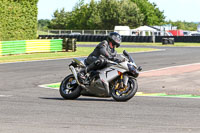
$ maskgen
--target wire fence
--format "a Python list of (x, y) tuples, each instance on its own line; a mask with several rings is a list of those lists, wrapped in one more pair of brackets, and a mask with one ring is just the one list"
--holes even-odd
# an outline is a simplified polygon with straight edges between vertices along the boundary
[(38, 35), (108, 35), (110, 32), (114, 32), (114, 30), (38, 30)]
[[(113, 32), (115, 31), (113, 30), (38, 30), (38, 35), (107, 35), (111, 32)], [(168, 33), (170, 32), (162, 31), (148, 31), (148, 30), (146, 31), (142, 30), (144, 31), (140, 31), (130, 30), (131, 31), (123, 30), (116, 30), (115, 32), (116, 32), (120, 33), (121, 35), (134, 36), (174, 36), (171, 34)]]

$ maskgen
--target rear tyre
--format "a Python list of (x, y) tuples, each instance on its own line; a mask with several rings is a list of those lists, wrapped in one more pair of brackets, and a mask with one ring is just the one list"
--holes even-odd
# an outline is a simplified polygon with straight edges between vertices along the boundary
[(73, 100), (74, 99), (78, 98), (81, 94), (80, 95), (81, 91), (81, 87), (77, 84), (76, 80), (73, 75), (73, 74), (69, 75), (62, 81), (62, 82), (60, 86), (60, 87), (59, 91), (61, 96), (65, 99)]
[(124, 102), (130, 100), (136, 93), (138, 89), (138, 87), (137, 80), (135, 78), (131, 77), (129, 77), (128, 84), (127, 88), (125, 89), (116, 89), (115, 90), (116, 86), (112, 87), (112, 89), (111, 96), (112, 96), (114, 100)]

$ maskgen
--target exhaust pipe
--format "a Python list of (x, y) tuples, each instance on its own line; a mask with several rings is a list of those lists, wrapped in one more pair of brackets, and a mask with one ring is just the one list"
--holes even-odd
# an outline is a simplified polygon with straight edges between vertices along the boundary
[(87, 90), (88, 89), (84, 86), (86, 85), (81, 84), (78, 79), (76, 70), (75, 69), (73, 66), (70, 66), (69, 68), (74, 76), (76, 80), (76, 81), (78, 84), (79, 85), (83, 88)]
[(74, 67), (72, 66), (69, 67), (69, 68), (74, 76), (78, 84), (82, 86), (78, 80), (77, 73)]

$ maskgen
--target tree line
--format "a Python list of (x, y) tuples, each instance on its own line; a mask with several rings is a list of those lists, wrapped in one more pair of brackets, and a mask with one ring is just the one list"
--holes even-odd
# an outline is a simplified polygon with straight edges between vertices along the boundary
[(134, 28), (138, 27), (142, 25), (151, 25), (149, 26), (167, 24), (171, 23), (173, 25), (178, 26), (179, 29), (190, 30), (196, 30), (197, 24), (185, 22), (177, 21), (179, 22), (165, 21), (164, 11), (160, 11), (160, 10), (155, 3), (151, 3), (147, 0), (98, 0), (100, 1), (91, 0), (90, 3), (85, 3), (84, 0), (79, 0), (79, 2), (74, 6), (72, 11), (68, 12), (63, 9), (55, 11), (51, 20), (39, 20), (38, 25), (39, 29), (43, 28), (48, 29), (61, 29), (80, 30), (84, 29), (85, 30), (92, 30), (96, 29), (109, 30), (113, 30), (115, 25), (120, 25), (129, 26), (130, 28)]

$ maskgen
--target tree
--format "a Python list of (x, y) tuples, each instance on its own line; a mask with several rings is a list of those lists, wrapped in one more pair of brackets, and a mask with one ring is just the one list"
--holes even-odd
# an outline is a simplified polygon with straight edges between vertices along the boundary
[(87, 22), (90, 17), (91, 13), (88, 9), (88, 4), (80, 4), (80, 5), (75, 7), (71, 14), (71, 15), (67, 28), (74, 29), (88, 29), (88, 25)]
[(98, 4), (99, 14), (101, 19), (101, 23), (100, 28), (103, 29), (114, 29), (114, 26), (119, 25), (126, 25), (132, 27), (136, 27), (140, 25), (143, 20), (143, 16), (139, 11), (136, 4), (135, 4), (129, 0), (101, 0)]
[(87, 22), (87, 24), (89, 27), (89, 29), (100, 29), (100, 28), (102, 21), (101, 16), (100, 18), (100, 13), (98, 5), (98, 3), (93, 0), (91, 0), (90, 4), (89, 5), (89, 9), (90, 11), (89, 12), (91, 13), (90, 17)]
[(163, 22), (165, 17), (164, 18), (163, 12), (162, 12), (157, 8), (156, 4), (152, 4), (146, 0), (101, 0), (97, 1), (93, 0), (88, 4), (84, 4), (84, 0), (79, 0), (79, 1), (75, 6), (72, 11), (73, 12), (65, 12), (63, 8), (59, 13), (58, 9), (54, 14), (54, 17), (50, 23), (50, 27), (56, 29), (75, 29), (79, 30), (86, 29), (84, 30), (91, 29), (114, 29), (114, 26), (119, 25), (123, 25), (130, 26), (132, 29), (141, 25), (159, 25)]
[(120, 10), (121, 15), (119, 24), (122, 25), (127, 25), (132, 28), (135, 28), (141, 25), (142, 25), (143, 19), (144, 19), (144, 15), (140, 13), (139, 9), (136, 4), (132, 2), (129, 0), (124, 0), (120, 2), (121, 6), (121, 12)]
[(132, 0), (139, 8), (141, 13), (145, 16), (144, 17), (143, 25), (162, 25), (165, 19), (164, 12), (159, 10), (160, 9), (156, 7), (158, 6), (154, 3), (153, 4), (151, 3), (147, 0)]
[(196, 31), (197, 29), (198, 24), (196, 23), (191, 22), (187, 22), (183, 21), (182, 23), (182, 21), (178, 21), (174, 22), (170, 20), (165, 22), (167, 24), (172, 24), (173, 26), (177, 26), (178, 29), (186, 30), (191, 31)]
[(164, 14), (164, 11), (160, 11), (160, 10), (155, 3), (153, 3), (155, 16), (156, 20), (155, 21), (155, 25), (163, 25), (165, 21), (166, 16), (165, 18)]
[(100, 28), (103, 29), (113, 29), (115, 25), (119, 25), (120, 9), (120, 5), (118, 1), (119, 0), (102, 0), (99, 2), (99, 6), (98, 4), (100, 14), (99, 14), (101, 19), (101, 23), (102, 21)]
[(48, 28), (50, 25), (50, 20), (46, 19), (42, 19), (38, 20), (38, 29), (48, 29)]
[(64, 7), (61, 11), (57, 10), (54, 12), (53, 18), (50, 22), (50, 24), (48, 28), (57, 29), (66, 29), (69, 21), (68, 17), (69, 19), (71, 15), (71, 13), (69, 12), (65, 12)]

